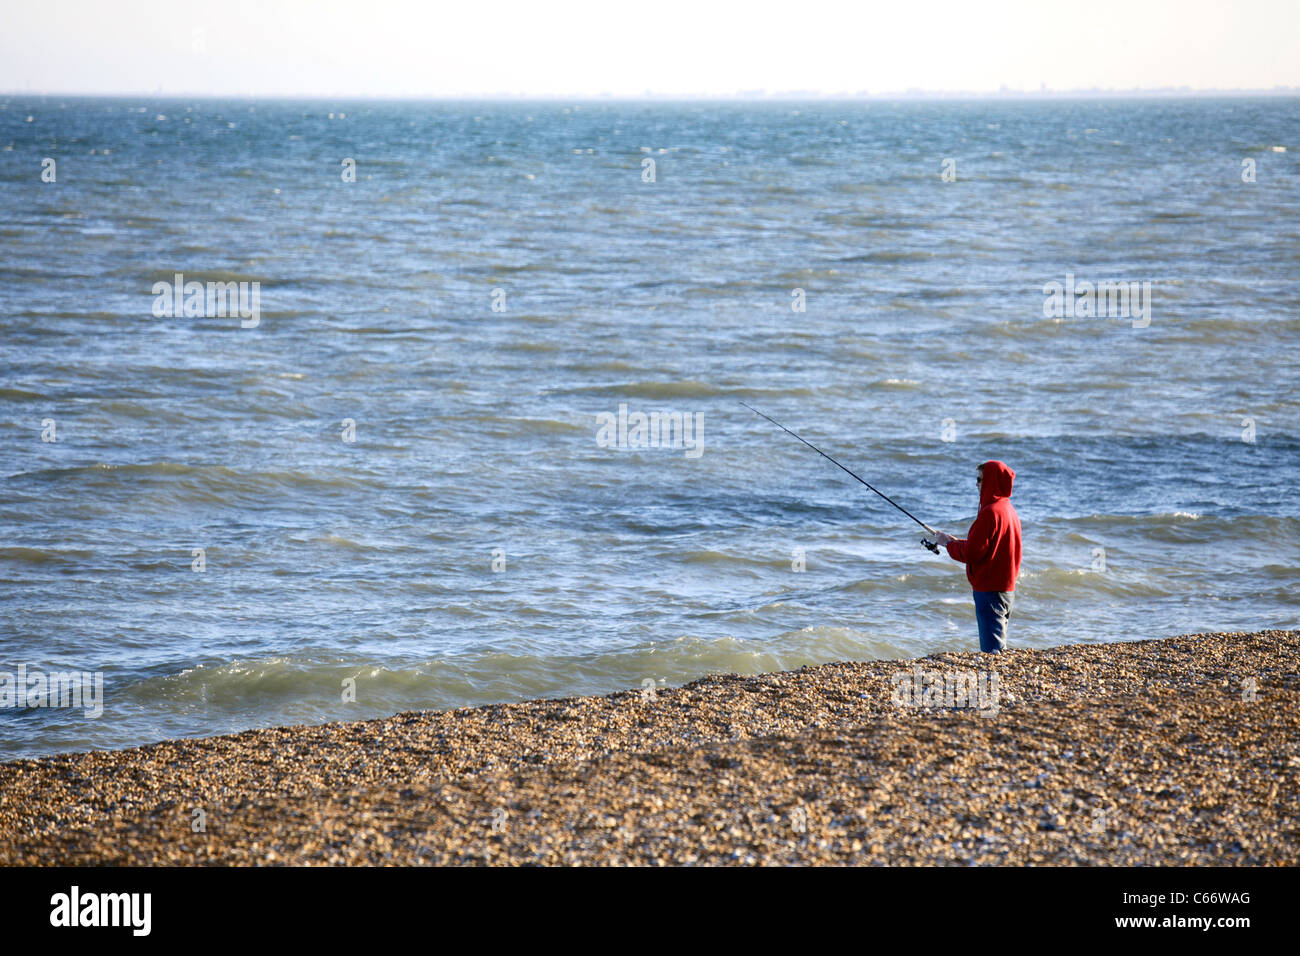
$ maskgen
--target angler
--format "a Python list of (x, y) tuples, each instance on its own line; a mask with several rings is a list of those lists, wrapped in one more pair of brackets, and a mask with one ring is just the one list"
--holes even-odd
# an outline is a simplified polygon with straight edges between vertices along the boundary
[(936, 533), (936, 544), (945, 547), (950, 557), (965, 564), (967, 577), (972, 587), (981, 649), (985, 652), (1001, 652), (1006, 646), (1008, 620), (1014, 600), (1014, 591), (1021, 560), (1021, 523), (1010, 501), (1015, 472), (1001, 461), (991, 460), (977, 466), (976, 484), (980, 491), (980, 506), (978, 514), (965, 539), (958, 539), (941, 531)]
[(951, 558), (966, 564), (968, 581), (972, 584), (981, 651), (999, 652), (1005, 649), (1007, 629), (1021, 557), (1021, 527), (1017, 513), (1009, 502), (1015, 472), (1001, 461), (991, 460), (977, 467), (976, 483), (980, 490), (980, 510), (965, 539), (959, 539), (931, 527), (832, 457), (785, 426), (742, 401), (743, 405), (789, 434), (827, 459), (924, 528), (933, 540), (922, 538), (921, 543), (937, 555), (943, 545)]

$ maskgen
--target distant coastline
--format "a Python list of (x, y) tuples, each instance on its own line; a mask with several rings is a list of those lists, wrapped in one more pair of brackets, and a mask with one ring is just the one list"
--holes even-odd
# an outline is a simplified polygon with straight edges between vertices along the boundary
[(234, 100), (366, 103), (373, 102), (424, 103), (572, 103), (641, 103), (734, 102), (747, 104), (805, 102), (830, 103), (842, 102), (951, 101), (1138, 99), (1300, 97), (1300, 86), (1265, 88), (1224, 89), (1163, 88), (968, 91), (956, 90), (910, 90), (871, 92), (767, 91), (745, 91), (730, 93), (664, 94), (651, 91), (641, 95), (591, 94), (534, 94), (504, 91), (476, 94), (382, 96), (346, 91), (306, 94), (299, 92), (238, 92), (220, 93), (177, 90), (134, 90), (107, 92), (42, 89), (13, 89), (0, 91), (0, 96), (27, 96), (99, 99), (148, 99), (216, 101)]

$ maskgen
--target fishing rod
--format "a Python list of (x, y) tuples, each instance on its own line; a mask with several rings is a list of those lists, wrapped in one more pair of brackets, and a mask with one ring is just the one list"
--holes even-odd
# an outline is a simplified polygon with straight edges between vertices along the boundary
[[(788, 433), (821, 455), (920, 525), (932, 535), (937, 536), (937, 532), (891, 498), (881, 492), (844, 465), (790, 429), (745, 402), (741, 401), (739, 403)], [(935, 554), (940, 553), (936, 543), (923, 538), (921, 543)]]

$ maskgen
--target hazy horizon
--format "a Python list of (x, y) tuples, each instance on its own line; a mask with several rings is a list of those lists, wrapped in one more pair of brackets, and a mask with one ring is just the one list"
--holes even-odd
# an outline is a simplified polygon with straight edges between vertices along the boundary
[(463, 102), (506, 103), (573, 102), (580, 103), (681, 103), (694, 102), (781, 103), (890, 102), (906, 100), (1060, 100), (1169, 98), (1300, 97), (1300, 85), (1265, 88), (1141, 88), (1116, 90), (1092, 88), (1065, 90), (980, 92), (976, 91), (917, 90), (854, 94), (822, 93), (815, 91), (782, 91), (727, 94), (665, 95), (654, 93), (638, 95), (590, 94), (526, 94), (492, 93), (455, 95), (381, 95), (217, 93), (186, 91), (163, 91), (135, 90), (107, 92), (64, 90), (0, 89), (1, 97), (29, 96), (98, 99), (121, 99), (144, 98), (171, 100), (259, 100), (285, 102), (357, 102), (454, 103)]
[(517, 1), (448, 8), (375, 0), (363, 9), (337, 2), (192, 2), (180, 8), (159, 0), (126, 0), (106, 7), (83, 0), (65, 0), (10, 10), (0, 44), (0, 88), (14, 94), (387, 99), (596, 99), (877, 98), (915, 95), (940, 96), (1123, 94), (1267, 93), (1300, 87), (1300, 61), (1293, 38), (1300, 32), (1300, 7), (1281, 0), (1239, 6), (1217, 0), (1067, 0), (1048, 6), (1017, 0), (970, 4), (942, 0), (907, 10), (884, 4), (850, 7), (820, 0), (801, 4), (797, 18), (773, 4), (696, 4), (667, 0), (650, 9), (573, 0), (543, 7)]

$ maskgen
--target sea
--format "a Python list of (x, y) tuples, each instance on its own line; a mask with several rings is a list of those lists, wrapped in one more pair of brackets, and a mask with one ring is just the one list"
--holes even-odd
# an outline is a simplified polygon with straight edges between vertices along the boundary
[(1025, 550), (1009, 632), (1013, 649), (1300, 625), (1300, 99), (1286, 96), (828, 101), (294, 101), (63, 97), (0, 95), (0, 760), (421, 710), (678, 686), (709, 674), (770, 672), (841, 660), (897, 659), (978, 648), (970, 587), (959, 564), (921, 547), (922, 526), (745, 405), (777, 419), (932, 527), (963, 536), (978, 508), (975, 465), (996, 458), (1012, 466)]

